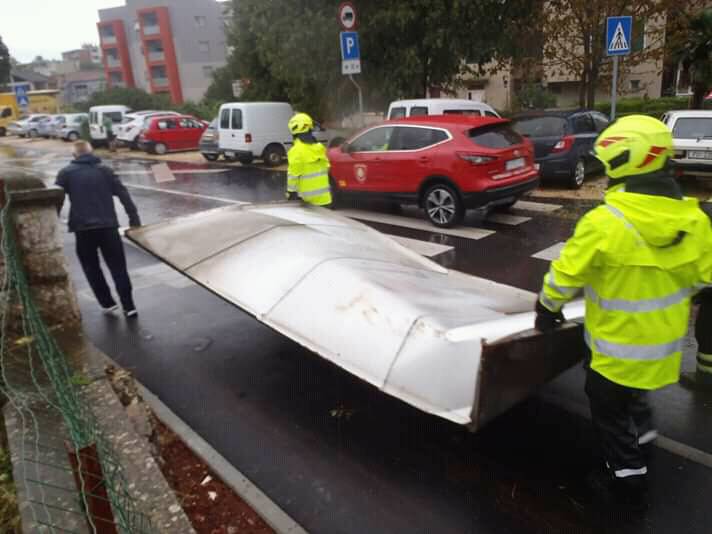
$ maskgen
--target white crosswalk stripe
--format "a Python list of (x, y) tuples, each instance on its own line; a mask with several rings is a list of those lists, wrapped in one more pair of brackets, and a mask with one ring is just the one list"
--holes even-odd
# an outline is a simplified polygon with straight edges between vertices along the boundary
[(531, 217), (522, 216), (514, 215), (506, 213), (489, 213), (486, 219), (489, 222), (494, 222), (499, 224), (514, 225), (518, 225), (531, 220)]
[(530, 211), (541, 212), (552, 212), (562, 208), (562, 205), (520, 200), (513, 207), (514, 209), (518, 209)]
[(352, 209), (338, 210), (337, 213), (348, 217), (365, 221), (380, 223), (435, 233), (476, 240), (486, 237), (495, 233), (495, 231), (478, 228), (461, 227), (451, 228), (438, 228), (426, 221), (413, 218), (379, 213)]
[(566, 242), (559, 242), (547, 248), (532, 255), (532, 258), (540, 259), (548, 261), (552, 261), (558, 258)]
[(387, 234), (387, 236), (409, 249), (421, 255), (428, 257), (433, 257), (443, 253), (454, 249), (454, 247), (425, 241)]

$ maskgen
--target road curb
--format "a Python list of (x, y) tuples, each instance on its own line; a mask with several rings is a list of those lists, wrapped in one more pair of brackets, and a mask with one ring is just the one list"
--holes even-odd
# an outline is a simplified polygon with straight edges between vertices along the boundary
[(185, 444), (213, 470), (221, 479), (259, 514), (271, 528), (279, 534), (308, 534), (305, 530), (273, 501), (208, 443), (194, 431), (154, 394), (139, 382), (135, 381), (140, 394), (158, 418), (180, 437)]

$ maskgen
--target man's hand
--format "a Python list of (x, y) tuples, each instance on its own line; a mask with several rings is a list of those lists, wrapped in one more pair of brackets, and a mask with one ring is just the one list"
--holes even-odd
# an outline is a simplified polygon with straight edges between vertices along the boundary
[(299, 198), (299, 196), (297, 192), (292, 191), (288, 191), (287, 193), (286, 191), (286, 197), (288, 201), (294, 200), (298, 200)]
[(135, 217), (130, 217), (129, 222), (129, 226), (132, 228), (137, 228), (142, 226), (141, 223), (140, 219), (137, 214)]
[(554, 312), (551, 311), (541, 304), (541, 303), (538, 299), (535, 308), (536, 313), (535, 326), (536, 329), (542, 332), (549, 332), (561, 326), (566, 321), (562, 311)]

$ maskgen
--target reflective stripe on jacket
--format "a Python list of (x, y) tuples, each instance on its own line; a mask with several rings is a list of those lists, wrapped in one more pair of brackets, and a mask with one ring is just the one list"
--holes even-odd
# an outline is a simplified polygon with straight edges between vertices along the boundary
[(676, 200), (666, 197), (611, 191), (606, 196), (606, 203), (588, 213), (579, 221), (574, 235), (567, 243), (558, 259), (552, 262), (550, 270), (545, 277), (540, 302), (550, 310), (557, 311), (580, 292), (584, 292), (586, 305), (585, 326), (586, 341), (592, 353), (591, 368), (617, 384), (642, 389), (656, 389), (678, 381), (682, 351), (687, 331), (691, 296), (704, 284), (709, 284), (712, 276), (712, 231), (708, 217), (701, 211), (695, 199)]
[(324, 146), (319, 143), (307, 144), (296, 138), (293, 146), (288, 153), (288, 173), (287, 192), (297, 192), (304, 201), (316, 205), (326, 205), (331, 204), (332, 200), (328, 176), (329, 164)]

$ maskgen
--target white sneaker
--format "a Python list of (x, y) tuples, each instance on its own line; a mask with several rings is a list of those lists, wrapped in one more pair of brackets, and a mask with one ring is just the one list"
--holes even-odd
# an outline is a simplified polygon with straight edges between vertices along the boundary
[(129, 318), (133, 318), (138, 316), (138, 313), (136, 309), (132, 309), (124, 312), (124, 314), (127, 319)]
[(114, 315), (114, 314), (119, 308), (118, 303), (114, 305), (109, 307), (102, 307), (102, 312), (106, 315)]

